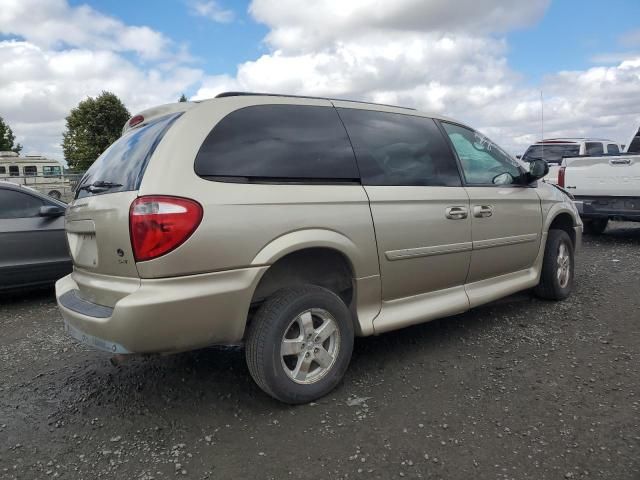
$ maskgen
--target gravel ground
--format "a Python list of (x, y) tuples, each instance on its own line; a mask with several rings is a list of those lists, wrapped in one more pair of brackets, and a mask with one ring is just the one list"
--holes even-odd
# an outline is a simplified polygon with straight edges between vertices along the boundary
[(526, 292), (458, 316), (375, 337), (357, 340), (352, 363), (343, 384), (331, 395), (314, 404), (296, 407), (282, 405), (263, 394), (251, 381), (240, 349), (211, 349), (171, 356), (133, 359), (115, 368), (107, 356), (66, 339), (51, 290), (0, 298), (0, 479), (68, 478), (73, 479), (120, 478), (132, 479), (203, 478), (287, 478), (580, 479), (585, 478), (640, 479), (640, 254), (640, 226), (617, 223), (599, 238), (587, 237), (578, 259), (576, 291), (570, 299), (556, 304), (537, 300)]

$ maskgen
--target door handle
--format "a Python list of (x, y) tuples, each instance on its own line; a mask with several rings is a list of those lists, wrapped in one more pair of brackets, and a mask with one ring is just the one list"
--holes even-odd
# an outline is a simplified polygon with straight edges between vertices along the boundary
[(608, 162), (612, 165), (630, 165), (631, 163), (631, 159), (625, 158), (621, 158), (623, 159), (612, 159)]
[(489, 205), (477, 205), (473, 207), (473, 211), (474, 217), (479, 218), (484, 218), (491, 217), (493, 213), (493, 207)]
[(459, 220), (467, 218), (468, 214), (468, 210), (466, 207), (455, 206), (446, 208), (445, 213), (446, 219)]

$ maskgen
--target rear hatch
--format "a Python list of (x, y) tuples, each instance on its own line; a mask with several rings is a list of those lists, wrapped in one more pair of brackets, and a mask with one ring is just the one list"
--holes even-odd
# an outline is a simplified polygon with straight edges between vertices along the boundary
[(66, 230), (69, 247), (75, 268), (73, 276), (83, 298), (102, 305), (112, 306), (121, 298), (140, 284), (131, 244), (129, 229), (129, 212), (132, 203), (137, 197), (137, 192), (149, 160), (160, 141), (180, 113), (173, 113), (148, 121), (134, 129), (129, 130), (115, 142), (96, 160), (83, 177), (77, 188), (74, 201), (69, 205), (66, 217)]
[(622, 155), (618, 156), (589, 157), (566, 159), (564, 186), (576, 197), (583, 196), (608, 197), (606, 196), (635, 197), (640, 196), (640, 155)]

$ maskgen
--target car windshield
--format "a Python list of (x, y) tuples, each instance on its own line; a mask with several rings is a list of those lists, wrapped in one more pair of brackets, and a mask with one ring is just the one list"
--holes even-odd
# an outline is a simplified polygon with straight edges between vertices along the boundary
[(533, 160), (544, 160), (549, 163), (560, 164), (563, 157), (578, 156), (579, 154), (579, 144), (537, 144), (529, 147), (521, 159), (530, 163)]
[[(79, 184), (76, 193), (76, 199), (92, 195), (135, 190), (138, 188), (147, 163), (161, 139), (173, 122), (181, 114), (174, 114), (159, 118), (144, 126), (129, 131), (112, 144), (89, 168)], [(95, 189), (88, 187), (92, 185), (101, 185)]]

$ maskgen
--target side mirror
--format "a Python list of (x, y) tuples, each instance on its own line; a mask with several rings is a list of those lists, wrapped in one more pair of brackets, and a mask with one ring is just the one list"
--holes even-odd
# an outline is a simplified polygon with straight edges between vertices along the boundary
[(542, 178), (549, 173), (549, 166), (547, 162), (539, 159), (535, 159), (530, 162), (528, 176), (530, 181), (534, 181)]
[(65, 208), (55, 205), (48, 205), (40, 207), (39, 212), (39, 216), (48, 218), (57, 217), (61, 216), (65, 214)]
[(516, 155), (516, 158), (520, 160), (522, 159), (522, 155)]
[(510, 173), (507, 172), (500, 174), (493, 177), (492, 182), (494, 185), (510, 185), (515, 183), (515, 179)]

